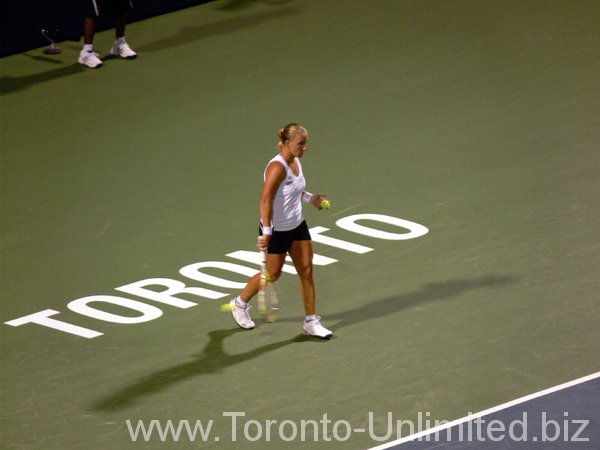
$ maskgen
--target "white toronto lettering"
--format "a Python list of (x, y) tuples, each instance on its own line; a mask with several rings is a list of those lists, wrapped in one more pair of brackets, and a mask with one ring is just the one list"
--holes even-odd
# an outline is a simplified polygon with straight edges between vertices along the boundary
[(16, 327), (27, 324), (32, 323), (79, 336), (86, 338), (94, 338), (102, 335), (103, 333), (57, 320), (49, 317), (60, 313), (59, 312), (51, 309), (48, 309), (6, 322), (5, 324)]
[(201, 271), (200, 269), (207, 268), (216, 268), (241, 274), (250, 277), (256, 273), (256, 270), (249, 267), (227, 262), (213, 261), (209, 261), (191, 264), (180, 269), (179, 273), (188, 278), (205, 283), (226, 288), (239, 289), (243, 289), (247, 283), (237, 282), (207, 274)]
[[(224, 293), (198, 287), (188, 287), (181, 281), (165, 278), (152, 278), (128, 284), (114, 289), (119, 291), (146, 298), (180, 308), (187, 308), (198, 305), (197, 303), (181, 299), (174, 296), (176, 294), (189, 294), (212, 299), (217, 299), (229, 295)], [(160, 292), (146, 288), (150, 286), (162, 286), (168, 288)]]
[(364, 254), (373, 250), (372, 248), (331, 237), (322, 235), (323, 232), (329, 231), (329, 229), (321, 226), (310, 228), (311, 238), (315, 242), (334, 247), (360, 254)]
[[(98, 295), (81, 298), (71, 302), (66, 306), (76, 313), (97, 319), (109, 322), (127, 324), (131, 324), (145, 322), (153, 320), (161, 316), (162, 312), (159, 308), (134, 300), (127, 299), (119, 297), (103, 295)], [(104, 311), (91, 307), (89, 303), (106, 303), (116, 305), (142, 313), (140, 316), (132, 317), (115, 314)]]
[[(262, 265), (262, 261), (260, 253), (256, 251), (239, 250), (234, 252), (226, 254), (226, 256), (243, 261), (258, 265)], [(296, 270), (292, 265), (284, 264), (282, 268), (283, 272), (291, 274), (297, 274)], [(286, 261), (291, 261), (292, 258), (286, 257)]]
[[(378, 214), (356, 214), (338, 220), (336, 223), (339, 227), (356, 233), (380, 239), (391, 240), (405, 240), (417, 238), (427, 234), (429, 230), (425, 226), (406, 220), (390, 216)], [(384, 231), (378, 229), (356, 224), (360, 220), (368, 220), (388, 224), (407, 229), (409, 233), (395, 233)]]
[[(135, 300), (109, 295), (95, 295), (72, 300), (67, 306), (72, 312), (103, 321), (124, 324), (132, 324), (150, 321), (162, 316), (163, 311), (157, 307)], [(149, 278), (124, 285), (113, 289), (118, 291), (182, 309), (191, 308), (199, 303), (178, 297), (182, 295), (192, 295), (203, 298), (218, 299), (230, 294), (200, 287), (188, 286), (181, 281), (168, 278)], [(404, 240), (417, 238), (430, 232), (427, 227), (414, 222), (382, 214), (356, 214), (337, 220), (336, 225), (345, 230), (358, 234), (384, 240)], [(185, 266), (178, 271), (184, 277), (203, 283), (227, 289), (243, 289), (246, 283), (208, 274), (202, 269), (214, 269), (232, 272), (249, 278), (257, 273), (257, 269), (229, 262), (215, 261), (204, 261)], [(86, 338), (94, 338), (103, 335), (103, 333), (53, 318), (59, 311), (48, 309), (5, 322), (6, 325), (17, 327), (27, 324), (34, 324)], [(315, 243), (325, 245), (358, 254), (370, 252), (372, 248), (325, 235), (329, 228), (318, 226), (310, 229), (312, 239)], [(225, 256), (256, 265), (262, 264), (260, 254), (256, 251), (237, 250)], [(120, 307), (132, 310), (140, 314), (125, 316), (93, 307), (93, 303), (114, 305)], [(317, 266), (325, 266), (335, 263), (337, 259), (315, 253), (313, 257), (313, 264)], [(360, 221), (369, 221), (387, 225), (388, 231), (356, 223)], [(291, 258), (287, 256), (282, 271), (289, 274), (297, 273), (291, 262)], [(407, 232), (391, 232), (389, 225), (404, 229)], [(344, 429), (341, 437), (347, 435)]]

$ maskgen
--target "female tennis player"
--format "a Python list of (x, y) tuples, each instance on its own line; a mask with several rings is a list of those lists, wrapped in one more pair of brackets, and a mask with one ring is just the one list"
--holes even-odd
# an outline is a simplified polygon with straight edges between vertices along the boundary
[[(302, 328), (303, 334), (324, 339), (330, 338), (333, 333), (322, 325), (315, 309), (315, 287), (313, 277), (313, 249), (311, 237), (302, 212), (302, 201), (312, 204), (315, 208), (320, 209), (324, 194), (312, 194), (304, 190), (306, 184), (300, 160), (307, 150), (308, 132), (304, 127), (296, 123), (292, 123), (279, 130), (278, 135), (279, 139), (278, 146), (280, 153), (269, 161), (265, 171), (260, 203), (260, 220), (258, 244), (261, 250), (266, 250), (266, 269), (271, 283), (279, 278), (287, 254), (290, 255), (300, 279), (300, 293), (303, 301), (306, 316)], [(255, 325), (249, 314), (249, 301), (258, 292), (262, 275), (259, 273), (252, 277), (239, 296), (231, 301), (231, 310), (235, 321), (241, 328), (252, 329)]]

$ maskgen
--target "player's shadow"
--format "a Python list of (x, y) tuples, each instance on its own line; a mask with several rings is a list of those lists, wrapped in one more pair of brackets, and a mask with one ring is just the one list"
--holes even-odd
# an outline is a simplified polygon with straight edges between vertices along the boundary
[(297, 12), (297, 9), (288, 7), (260, 13), (252, 14), (220, 20), (216, 22), (191, 26), (182, 27), (175, 33), (169, 36), (142, 45), (136, 46), (136, 51), (143, 53), (147, 52), (151, 53), (189, 44), (213, 36), (237, 32), (277, 18), (283, 16), (288, 16)]
[[(121, 389), (115, 393), (93, 405), (95, 411), (109, 411), (125, 408), (141, 397), (158, 392), (174, 384), (195, 376), (211, 374), (298, 342), (324, 342), (316, 339), (298, 335), (289, 339), (271, 343), (242, 353), (231, 355), (225, 352), (223, 345), (226, 338), (244, 330), (236, 329), (216, 330), (208, 333), (209, 339), (201, 354), (190, 361), (153, 373)], [(510, 276), (489, 276), (479, 278), (454, 280), (432, 283), (423, 286), (420, 290), (378, 300), (350, 310), (328, 315), (326, 319), (327, 323), (335, 332), (344, 327), (386, 316), (417, 305), (459, 295), (471, 289), (500, 287), (518, 280)], [(281, 318), (281, 322), (298, 322), (302, 318)]]
[(272, 6), (276, 6), (281, 5), (290, 1), (291, 0), (230, 0), (222, 2), (218, 8), (219, 10), (230, 11), (240, 10), (245, 9), (252, 6), (256, 4), (264, 4)]
[[(243, 30), (282, 16), (286, 16), (297, 13), (297, 8), (286, 7), (276, 9), (261, 13), (249, 14), (242, 17), (228, 18), (212, 23), (180, 28), (176, 33), (168, 37), (134, 47), (141, 55), (146, 52), (150, 53), (185, 45), (216, 35), (228, 34)], [(58, 67), (34, 75), (16, 76), (0, 76), (0, 95), (6, 95), (23, 90), (35, 85), (91, 70), (78, 63), (74, 63), (66, 66)], [(47, 64), (50, 63), (56, 66), (63, 63), (59, 60), (48, 57), (37, 56), (26, 53), (25, 56)], [(78, 46), (66, 44), (62, 46), (78, 52)], [(105, 62), (111, 60), (110, 56), (106, 55), (101, 59)]]
[[(69, 65), (54, 68), (45, 72), (29, 75), (13, 77), (11, 76), (4, 76), (0, 77), (0, 95), (4, 95), (23, 90), (37, 84), (46, 82), (84, 72), (87, 69), (82, 65), (78, 63), (74, 63)], [(30, 57), (45, 63), (51, 63), (55, 65), (62, 64), (62, 62), (45, 57), (36, 57), (28, 55)], [(54, 92), (48, 92), (49, 101), (53, 98)]]
[[(512, 276), (499, 276), (491, 275), (486, 277), (451, 280), (426, 284), (421, 289), (381, 299), (349, 310), (327, 315), (324, 319), (327, 326), (333, 330), (334, 334), (339, 329), (369, 320), (390, 315), (399, 311), (425, 303), (459, 295), (471, 289), (500, 287), (519, 280)], [(302, 318), (285, 318), (280, 320), (286, 322), (296, 322)]]
[(426, 284), (419, 290), (382, 299), (350, 310), (328, 315), (326, 320), (335, 322), (332, 326), (334, 331), (344, 327), (353, 325), (360, 322), (386, 316), (392, 313), (428, 302), (456, 296), (470, 290), (478, 288), (490, 288), (499, 287), (518, 281), (514, 276), (488, 276), (479, 278), (467, 279), (459, 279)]
[(297, 337), (264, 345), (243, 353), (232, 355), (226, 353), (223, 347), (224, 340), (233, 334), (245, 331), (239, 328), (226, 330), (216, 330), (208, 333), (209, 339), (201, 354), (197, 355), (193, 360), (153, 373), (142, 378), (138, 381), (123, 388), (115, 393), (93, 405), (93, 409), (97, 411), (109, 411), (125, 408), (141, 397), (163, 390), (174, 384), (195, 376), (216, 373), (226, 368), (255, 358), (261, 355), (303, 340)]

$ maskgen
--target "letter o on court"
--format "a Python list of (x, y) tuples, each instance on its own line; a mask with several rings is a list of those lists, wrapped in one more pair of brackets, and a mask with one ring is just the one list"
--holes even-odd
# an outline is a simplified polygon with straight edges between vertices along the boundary
[(217, 261), (207, 261), (189, 265), (180, 269), (180, 274), (188, 278), (208, 284), (224, 288), (243, 289), (246, 285), (246, 283), (242, 283), (210, 275), (204, 273), (199, 269), (206, 268), (215, 268), (240, 274), (251, 277), (257, 273), (258, 270), (237, 264)]
[[(85, 297), (72, 301), (67, 305), (69, 309), (76, 313), (104, 321), (116, 323), (127, 324), (141, 323), (153, 320), (161, 316), (162, 312), (159, 308), (142, 302), (115, 296), (99, 295)], [(106, 303), (123, 307), (139, 312), (141, 315), (133, 317), (119, 315), (100, 310), (89, 305), (92, 303)]]
[[(420, 237), (428, 233), (428, 228), (422, 225), (406, 220), (386, 215), (378, 214), (356, 214), (337, 220), (336, 225), (349, 231), (368, 236), (380, 239), (389, 240), (406, 240)], [(381, 230), (367, 226), (357, 224), (356, 221), (373, 221), (396, 226), (408, 230), (408, 233), (395, 233)]]

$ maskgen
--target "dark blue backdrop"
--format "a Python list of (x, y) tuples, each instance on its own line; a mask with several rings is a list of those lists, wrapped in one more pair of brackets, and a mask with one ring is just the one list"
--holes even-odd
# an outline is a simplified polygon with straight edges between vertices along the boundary
[[(41, 29), (48, 29), (52, 35), (57, 30), (57, 40), (79, 40), (83, 32), (83, 21), (85, 0), (0, 0), (0, 57), (44, 46), (49, 42), (41, 35)], [(134, 0), (134, 9), (130, 15), (129, 22), (140, 20), (172, 11), (207, 2), (212, 0)], [(112, 21), (108, 18), (102, 18), (99, 22), (97, 32), (112, 26)]]

